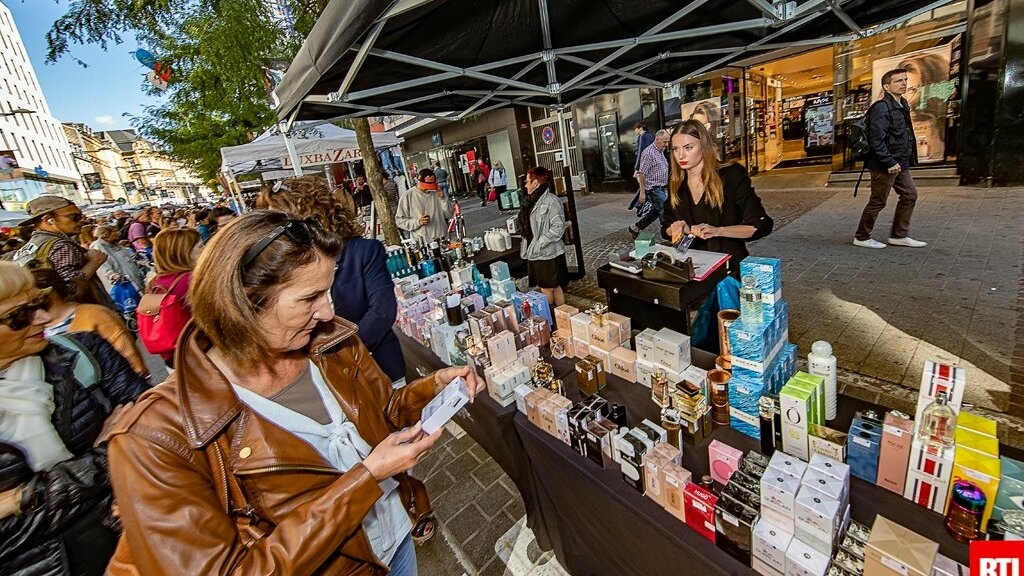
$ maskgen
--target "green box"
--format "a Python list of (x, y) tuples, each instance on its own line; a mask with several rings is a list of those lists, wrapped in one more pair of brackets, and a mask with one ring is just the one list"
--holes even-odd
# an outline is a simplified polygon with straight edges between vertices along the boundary
[(785, 387), (791, 387), (807, 391), (811, 404), (809, 407), (809, 426), (815, 424), (824, 425), (824, 410), (819, 399), (823, 394), (819, 394), (818, 388), (812, 383), (792, 377), (787, 383)]
[(810, 429), (813, 423), (811, 415), (816, 409), (813, 387), (791, 380), (780, 392), (780, 404), (782, 415), (783, 452), (807, 461), (810, 457), (809, 444)]
[(814, 423), (825, 425), (825, 414), (827, 413), (826, 402), (825, 381), (823, 377), (798, 370), (792, 378), (811, 384), (815, 387), (818, 411), (821, 420)]

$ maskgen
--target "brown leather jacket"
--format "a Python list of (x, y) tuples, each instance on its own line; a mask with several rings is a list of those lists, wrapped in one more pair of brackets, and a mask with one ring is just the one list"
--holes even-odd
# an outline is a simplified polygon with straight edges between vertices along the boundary
[[(177, 371), (166, 381), (145, 394), (117, 424), (109, 443), (111, 477), (125, 530), (109, 569), (109, 574), (241, 574), (250, 575), (295, 574), (379, 575), (389, 572), (373, 552), (360, 523), (383, 491), (361, 463), (344, 474), (331, 467), (312, 446), (261, 417), (240, 401), (225, 378), (206, 357), (209, 341), (190, 323), (183, 335), (176, 360)], [(395, 391), (357, 336), (355, 325), (338, 318), (319, 332), (309, 346), (311, 360), (319, 367), (344, 411), (366, 441), (374, 447), (391, 432), (417, 423), (422, 408), (436, 393), (432, 374)], [(398, 475), (407, 507), (409, 477)]]

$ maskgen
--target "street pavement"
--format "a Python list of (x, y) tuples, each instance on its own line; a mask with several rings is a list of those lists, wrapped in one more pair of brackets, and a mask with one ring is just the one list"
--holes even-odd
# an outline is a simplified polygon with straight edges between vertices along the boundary
[[(879, 251), (850, 245), (866, 195), (854, 198), (850, 190), (825, 188), (826, 172), (775, 171), (754, 179), (755, 187), (776, 223), (774, 234), (750, 245), (751, 254), (783, 260), (783, 295), (790, 303), (790, 340), (798, 345), (800, 358), (805, 359), (812, 342), (820, 339), (832, 342), (839, 362), (841, 389), (845, 394), (913, 413), (923, 362), (929, 358), (957, 364), (967, 369), (968, 387), (965, 402), (1000, 422), (1000, 440), (1017, 447), (1024, 446), (1024, 281), (1021, 271), (1024, 248), (1024, 188), (922, 187), (910, 235), (930, 244), (921, 250), (891, 246)], [(420, 573), (426, 576), (564, 574), (550, 554), (540, 551), (522, 526), (523, 504), (511, 482), (483, 449), (453, 425), (435, 448), (416, 468), (430, 490), (441, 529), (437, 537), (419, 549)], [(594, 280), (595, 270), (613, 254), (628, 250), (632, 242), (625, 228), (633, 221), (626, 194), (593, 194), (577, 199), (587, 277), (569, 284), (567, 300), (581, 308), (606, 299)], [(463, 207), (469, 233), (503, 225), (508, 215), (467, 200)], [(888, 235), (895, 196), (877, 222), (874, 237), (884, 242)]]

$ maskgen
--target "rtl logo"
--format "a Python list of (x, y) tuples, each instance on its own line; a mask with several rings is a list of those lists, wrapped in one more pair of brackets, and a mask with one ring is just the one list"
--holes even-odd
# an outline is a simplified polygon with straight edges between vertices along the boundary
[(1023, 576), (1022, 567), (1024, 556), (1024, 541), (980, 541), (970, 543), (970, 572), (972, 576)]

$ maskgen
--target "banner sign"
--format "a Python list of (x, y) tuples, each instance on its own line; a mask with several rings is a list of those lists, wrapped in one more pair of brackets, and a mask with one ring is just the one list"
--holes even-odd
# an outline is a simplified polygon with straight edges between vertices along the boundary
[[(313, 166), (336, 163), (341, 163), (353, 161), (358, 161), (362, 159), (360, 148), (342, 148), (344, 149), (323, 150), (325, 151), (303, 154), (299, 154), (300, 166), (302, 167)], [(292, 166), (290, 158), (286, 156), (282, 160), (282, 164), (286, 169)]]

